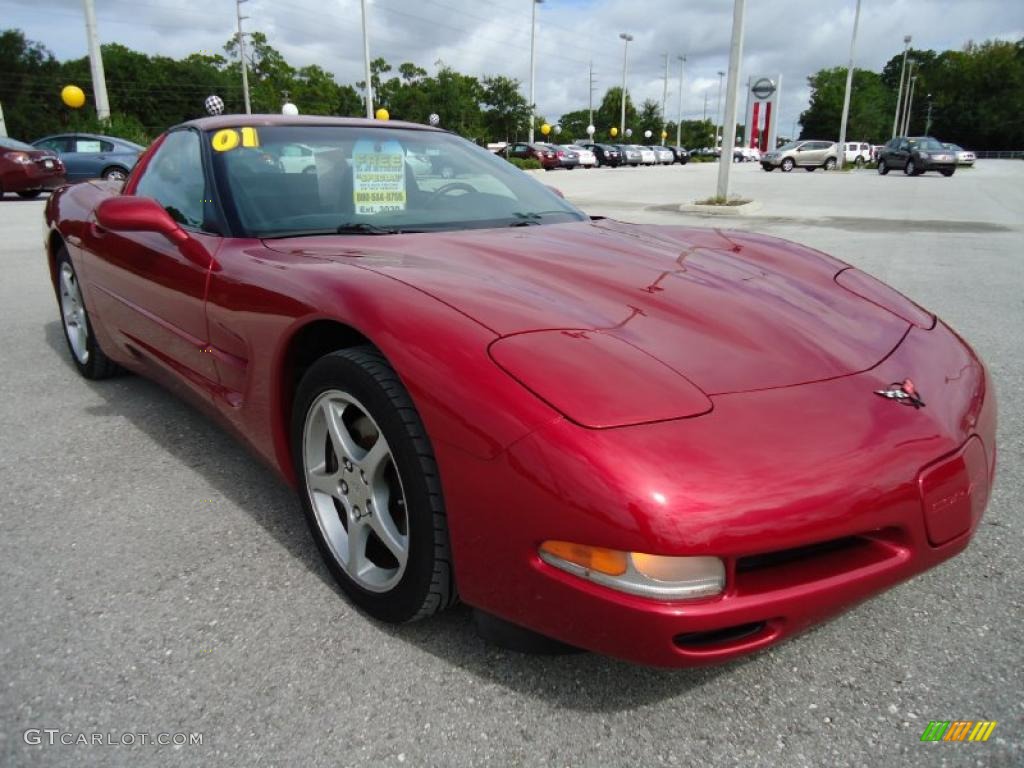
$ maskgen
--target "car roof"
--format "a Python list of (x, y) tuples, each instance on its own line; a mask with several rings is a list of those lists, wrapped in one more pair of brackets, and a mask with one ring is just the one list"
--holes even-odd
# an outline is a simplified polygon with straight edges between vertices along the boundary
[(174, 126), (171, 130), (187, 127), (206, 131), (247, 126), (310, 126), (367, 127), (420, 130), (424, 131), (447, 132), (443, 129), (416, 123), (389, 120), (385, 121), (363, 118), (306, 115), (293, 116), (274, 114), (231, 114), (212, 117), (205, 117), (192, 120)]

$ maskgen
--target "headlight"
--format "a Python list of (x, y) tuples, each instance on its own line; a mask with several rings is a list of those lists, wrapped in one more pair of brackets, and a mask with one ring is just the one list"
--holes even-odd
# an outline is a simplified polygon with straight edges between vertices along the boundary
[(628, 552), (561, 541), (548, 540), (540, 546), (539, 555), (545, 563), (580, 577), (622, 592), (660, 600), (683, 600), (719, 595), (725, 588), (725, 568), (722, 559), (707, 556), (677, 557)]

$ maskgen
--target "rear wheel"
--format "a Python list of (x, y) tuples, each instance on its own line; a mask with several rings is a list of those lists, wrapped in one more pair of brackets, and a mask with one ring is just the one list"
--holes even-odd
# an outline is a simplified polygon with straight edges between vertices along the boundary
[(837, 160), (834, 158), (828, 158), (824, 164), (824, 169), (827, 171), (831, 171), (835, 169), (837, 165)]
[(124, 168), (113, 166), (104, 170), (101, 175), (104, 180), (119, 182), (123, 182), (127, 179), (128, 171)]
[(795, 166), (795, 161), (791, 158), (785, 158), (781, 163), (780, 167), (783, 172), (791, 172)]
[(313, 364), (302, 378), (295, 398), (292, 421), (292, 457), (302, 485), (300, 492), (310, 530), (333, 576), (352, 601), (377, 619), (398, 623), (422, 618), (445, 608), (456, 599), (444, 505), (436, 462), (424, 427), (409, 396), (394, 370), (375, 348), (363, 346), (328, 354)]
[(877, 167), (877, 171), (879, 175), (885, 175), (890, 171), (889, 167), (884, 159), (879, 159)]
[(865, 164), (865, 159), (861, 156), (857, 156), (854, 161), (855, 168), (862, 168)]
[(947, 169), (941, 171), (942, 175), (946, 177), (950, 177), (954, 175), (955, 169)]
[(62, 324), (66, 340), (74, 363), (80, 374), (87, 379), (95, 380), (107, 378), (119, 373), (123, 370), (105, 355), (95, 338), (91, 326), (76, 273), (65, 248), (61, 247), (57, 254), (56, 263), (58, 274), (58, 299), (62, 316)]
[(33, 199), (37, 197), (41, 194), (41, 190), (29, 190), (27, 191), (21, 191), (17, 192), (18, 196), (24, 199)]
[(908, 160), (904, 168), (905, 175), (909, 176), (913, 176), (918, 175), (918, 171), (913, 159), (908, 159)]

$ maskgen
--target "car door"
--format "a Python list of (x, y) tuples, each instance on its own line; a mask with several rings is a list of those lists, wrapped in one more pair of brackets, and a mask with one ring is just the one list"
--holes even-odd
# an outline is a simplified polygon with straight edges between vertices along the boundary
[(105, 167), (106, 153), (113, 151), (113, 145), (109, 142), (85, 135), (75, 135), (70, 137), (68, 147), (62, 156), (67, 170), (67, 177), (69, 181), (79, 181), (92, 178), (98, 178)]
[(150, 159), (133, 194), (152, 198), (161, 204), (192, 238), (200, 242), (211, 257), (186, 256), (178, 246), (157, 232), (114, 232), (100, 228), (93, 220), (81, 240), (85, 256), (85, 274), (95, 311), (108, 334), (138, 359), (148, 362), (153, 369), (177, 380), (204, 397), (216, 389), (217, 373), (208, 345), (205, 303), (208, 279), (221, 238), (210, 232), (206, 223), (213, 209), (202, 158), (200, 134), (189, 129), (170, 132)]
[(892, 166), (897, 168), (901, 168), (905, 166), (910, 154), (910, 145), (906, 138), (898, 138), (891, 142), (892, 148), (888, 154), (887, 163)]

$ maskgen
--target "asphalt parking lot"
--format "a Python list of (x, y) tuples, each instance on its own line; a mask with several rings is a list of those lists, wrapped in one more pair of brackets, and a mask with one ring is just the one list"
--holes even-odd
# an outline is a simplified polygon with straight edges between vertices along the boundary
[[(79, 378), (69, 360), (41, 251), (42, 201), (0, 200), (0, 334), (3, 366), (0, 370), (0, 724), (2, 765), (263, 766), (786, 766), (1021, 765), (1024, 761), (1024, 652), (1021, 640), (1024, 533), (1024, 162), (982, 161), (955, 176), (879, 177), (873, 172), (767, 174), (754, 164), (735, 165), (733, 191), (761, 204), (752, 215), (711, 217), (680, 213), (677, 206), (714, 194), (716, 165), (538, 173), (586, 211), (636, 221), (747, 228), (807, 243), (867, 270), (934, 310), (968, 339), (993, 371), (1000, 405), (1000, 464), (996, 488), (978, 536), (965, 554), (784, 645), (727, 666), (698, 671), (655, 671), (591, 655), (532, 657), (490, 647), (477, 637), (465, 606), (426, 622), (396, 628), (371, 622), (344, 601), (321, 563), (292, 494), (227, 434), (161, 388), (134, 376), (92, 384)], [(72, 733), (202, 733), (202, 746), (26, 745), (24, 731), (49, 728)], [(929, 720), (998, 720), (989, 743), (920, 743)]]

